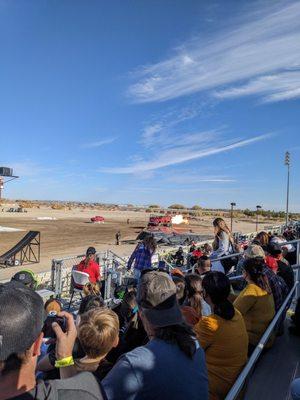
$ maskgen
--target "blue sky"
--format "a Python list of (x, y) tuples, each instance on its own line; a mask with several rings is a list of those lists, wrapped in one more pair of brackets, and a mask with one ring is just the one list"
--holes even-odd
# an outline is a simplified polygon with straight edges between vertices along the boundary
[(286, 170), (283, 164), (284, 152), (289, 149), (292, 160), (291, 191), (291, 209), (300, 212), (300, 23), (300, 2), (284, 1), (246, 1), (152, 0), (130, 1), (0, 0), (0, 131), (1, 165), (12, 166), (21, 179), (6, 185), (5, 196), (12, 198), (53, 199), (143, 204), (156, 203), (166, 205), (179, 202), (190, 206), (196, 204), (206, 207), (225, 207), (233, 200), (242, 208), (253, 208), (259, 203), (266, 209), (284, 209)]

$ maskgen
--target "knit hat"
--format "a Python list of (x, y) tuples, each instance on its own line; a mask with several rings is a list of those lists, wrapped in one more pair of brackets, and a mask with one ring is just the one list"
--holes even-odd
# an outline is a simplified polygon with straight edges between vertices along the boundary
[(44, 320), (43, 300), (36, 292), (22, 284), (15, 282), (0, 284), (0, 303), (1, 307), (0, 318), (0, 360), (5, 361), (11, 355), (15, 353), (23, 353), (30, 348), (41, 332)]
[(157, 271), (151, 271), (142, 275), (138, 288), (137, 299), (138, 304), (142, 309), (142, 311), (149, 322), (155, 327), (164, 327), (172, 325), (180, 324), (184, 321), (176, 297), (176, 285), (166, 273)]
[(254, 244), (253, 244), (249, 246), (248, 247), (244, 252), (245, 258), (256, 258), (260, 257), (261, 258), (265, 258), (265, 254), (264, 251), (261, 246)]

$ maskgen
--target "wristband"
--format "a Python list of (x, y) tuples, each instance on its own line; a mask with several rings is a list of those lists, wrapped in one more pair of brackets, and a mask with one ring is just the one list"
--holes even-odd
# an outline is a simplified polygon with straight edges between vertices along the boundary
[(60, 368), (74, 365), (74, 361), (73, 356), (71, 356), (58, 360), (56, 360), (55, 365), (56, 368)]

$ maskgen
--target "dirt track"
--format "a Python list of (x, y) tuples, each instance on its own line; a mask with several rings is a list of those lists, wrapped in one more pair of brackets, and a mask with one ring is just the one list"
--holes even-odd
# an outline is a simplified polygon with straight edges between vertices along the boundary
[[(2, 254), (18, 242), (25, 234), (28, 230), (37, 230), (41, 232), (41, 263), (29, 265), (31, 269), (37, 272), (45, 271), (49, 271), (51, 264), (51, 259), (70, 255), (83, 254), (88, 246), (94, 246), (98, 250), (104, 250), (111, 249), (115, 251), (120, 255), (129, 255), (135, 245), (126, 243), (126, 240), (130, 240), (135, 239), (137, 235), (147, 224), (149, 214), (141, 212), (99, 211), (78, 210), (66, 211), (46, 209), (30, 209), (27, 213), (21, 214), (4, 212), (0, 214), (0, 226), (10, 227), (22, 229), (24, 231), (13, 232), (9, 233), (5, 232), (0, 232), (0, 254)], [(211, 221), (212, 217), (205, 217), (200, 221), (195, 222), (187, 227), (200, 234), (212, 234)], [(245, 232), (253, 231), (254, 226), (253, 222), (243, 222), (235, 221), (235, 229)], [(0, 280), (7, 279), (17, 271), (19, 267), (0, 269)], [(95, 215), (101, 215), (105, 217), (105, 223), (101, 224), (94, 224), (89, 222), (91, 217)], [(125, 242), (118, 246), (115, 245), (115, 234), (120, 229), (122, 238)], [(46, 217), (57, 218), (54, 220), (38, 220), (37, 217)], [(129, 217), (130, 225), (126, 224)]]

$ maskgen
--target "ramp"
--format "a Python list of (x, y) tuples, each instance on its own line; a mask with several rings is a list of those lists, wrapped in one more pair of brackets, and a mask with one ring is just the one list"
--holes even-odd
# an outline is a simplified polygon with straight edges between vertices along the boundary
[(4, 254), (0, 256), (0, 264), (7, 266), (23, 265), (25, 263), (38, 263), (40, 260), (40, 231), (29, 231), (18, 243)]

